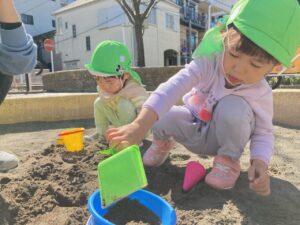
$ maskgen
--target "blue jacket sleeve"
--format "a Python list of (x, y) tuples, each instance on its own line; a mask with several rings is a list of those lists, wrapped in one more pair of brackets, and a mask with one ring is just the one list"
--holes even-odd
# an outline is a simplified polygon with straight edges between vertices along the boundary
[(35, 67), (36, 63), (37, 52), (37, 48), (33, 41), (32, 37), (30, 35), (26, 34), (24, 26), (19, 26), (21, 27), (11, 30), (0, 29), (1, 38), (0, 47), (0, 71), (5, 74), (10, 75), (16, 75), (29, 72)]

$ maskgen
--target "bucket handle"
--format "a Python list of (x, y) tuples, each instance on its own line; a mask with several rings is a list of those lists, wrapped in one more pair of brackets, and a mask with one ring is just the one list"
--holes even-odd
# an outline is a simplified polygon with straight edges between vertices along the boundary
[(84, 130), (83, 128), (82, 130), (78, 130), (69, 132), (63, 132), (58, 134), (58, 136), (63, 136), (71, 134), (80, 133), (78, 132), (83, 132)]

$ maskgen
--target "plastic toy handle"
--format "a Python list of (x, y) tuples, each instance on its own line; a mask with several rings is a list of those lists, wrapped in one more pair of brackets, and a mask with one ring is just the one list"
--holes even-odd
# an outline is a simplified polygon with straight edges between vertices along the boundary
[(112, 148), (105, 150), (101, 150), (97, 152), (98, 154), (105, 155), (112, 155), (118, 152), (114, 149)]

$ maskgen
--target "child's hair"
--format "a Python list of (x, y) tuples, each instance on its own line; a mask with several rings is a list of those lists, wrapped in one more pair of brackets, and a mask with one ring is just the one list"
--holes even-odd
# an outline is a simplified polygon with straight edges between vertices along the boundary
[[(235, 51), (243, 53), (250, 56), (256, 56), (269, 63), (278, 64), (279, 62), (272, 56), (264, 50), (258, 46), (252, 41), (244, 35), (232, 24), (230, 24), (227, 29), (223, 34), (224, 45), (228, 47), (234, 47)], [(237, 34), (238, 38), (230, 38), (233, 34)]]

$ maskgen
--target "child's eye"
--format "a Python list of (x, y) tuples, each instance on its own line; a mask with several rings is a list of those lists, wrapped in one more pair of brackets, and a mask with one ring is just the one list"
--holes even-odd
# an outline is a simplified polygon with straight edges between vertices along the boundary
[(251, 63), (252, 66), (256, 68), (260, 68), (262, 67), (253, 63)]
[(237, 58), (238, 58), (238, 55), (233, 53), (230, 51), (229, 52), (229, 53), (232, 57)]

